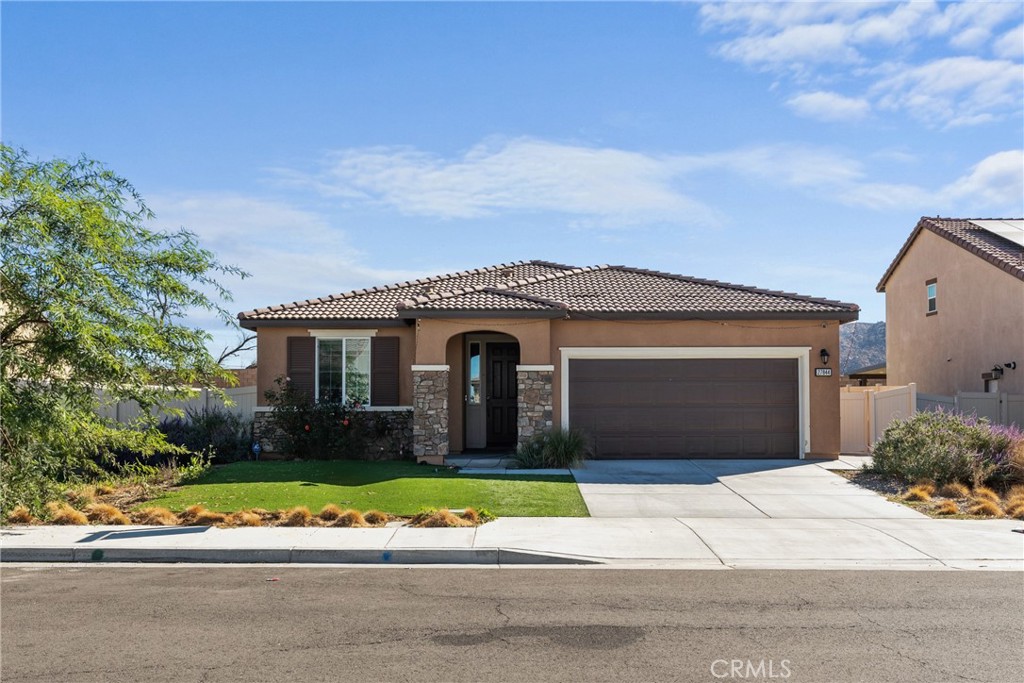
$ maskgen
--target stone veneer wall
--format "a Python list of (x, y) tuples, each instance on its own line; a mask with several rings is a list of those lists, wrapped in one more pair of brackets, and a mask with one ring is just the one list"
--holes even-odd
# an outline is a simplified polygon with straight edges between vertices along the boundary
[[(369, 410), (353, 413), (351, 418), (366, 421), (364, 432), (367, 436), (365, 460), (400, 460), (410, 458), (413, 453), (413, 411), (409, 409), (397, 410)], [(278, 453), (275, 444), (276, 431), (270, 420), (271, 413), (267, 411), (257, 411), (254, 416), (253, 425), (253, 441), (259, 442), (264, 453)]]
[(449, 447), (448, 422), (448, 393), (449, 373), (448, 369), (417, 369), (413, 368), (413, 452), (416, 457), (447, 456)]
[(553, 427), (553, 395), (552, 386), (553, 370), (517, 370), (518, 398), (518, 443), (522, 444), (535, 434), (549, 430)]

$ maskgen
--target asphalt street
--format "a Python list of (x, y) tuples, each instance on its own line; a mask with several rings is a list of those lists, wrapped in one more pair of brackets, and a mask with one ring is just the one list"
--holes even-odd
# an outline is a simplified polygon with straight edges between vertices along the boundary
[(161, 566), (4, 566), (0, 575), (0, 678), (4, 681), (277, 681), (753, 681), (1020, 681), (1024, 665), (1024, 574), (999, 572), (711, 571), (578, 569), (503, 569)]

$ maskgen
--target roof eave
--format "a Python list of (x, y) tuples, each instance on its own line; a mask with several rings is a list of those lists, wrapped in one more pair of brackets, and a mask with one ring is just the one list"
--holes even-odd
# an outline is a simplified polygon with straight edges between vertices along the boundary
[(421, 318), (524, 318), (547, 319), (557, 319), (565, 317), (565, 311), (532, 309), (524, 310), (477, 310), (455, 309), (430, 309), (411, 308), (398, 311), (399, 317), (406, 322)]
[(239, 323), (242, 328), (253, 330), (264, 327), (303, 327), (311, 329), (328, 329), (341, 327), (355, 329), (371, 329), (381, 327), (407, 327), (411, 322), (407, 320), (391, 318), (387, 319), (374, 319), (322, 318), (313, 319), (305, 318), (284, 319), (280, 318), (264, 319), (243, 318)]
[(797, 312), (792, 311), (766, 312), (693, 311), (683, 312), (639, 312), (635, 311), (627, 312), (618, 311), (604, 312), (593, 311), (589, 312), (571, 311), (564, 317), (574, 320), (703, 320), (710, 321), (733, 320), (820, 320), (847, 322), (856, 321), (859, 317), (859, 309), (846, 311)]

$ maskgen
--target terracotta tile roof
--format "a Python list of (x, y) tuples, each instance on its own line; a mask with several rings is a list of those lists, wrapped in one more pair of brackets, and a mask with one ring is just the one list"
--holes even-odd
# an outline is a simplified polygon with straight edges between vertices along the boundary
[(385, 286), (366, 289), (247, 311), (239, 314), (239, 319), (243, 321), (276, 320), (322, 320), (337, 319), (360, 320), (382, 320), (398, 318), (398, 304), (403, 301), (438, 293), (497, 285), (513, 280), (521, 280), (565, 271), (571, 267), (540, 261), (503, 264)]
[(966, 219), (930, 217), (922, 217), (880, 280), (876, 288), (877, 292), (884, 292), (886, 283), (914, 241), (922, 230), (928, 230), (948, 240), (1012, 275), (1024, 281), (1024, 248), (1010, 240), (984, 228), (972, 221), (983, 221), (1006, 220), (1019, 221), (1023, 219)]
[(377, 319), (433, 317), (446, 315), (527, 315), (535, 317), (631, 319), (742, 318), (818, 318), (855, 320), (859, 308), (853, 304), (783, 292), (621, 266), (599, 266), (580, 268), (534, 261), (433, 278), (425, 285), (406, 283), (385, 288), (355, 292), (331, 298), (240, 314), (244, 325), (254, 328), (258, 320), (371, 319), (370, 311), (378, 310)]

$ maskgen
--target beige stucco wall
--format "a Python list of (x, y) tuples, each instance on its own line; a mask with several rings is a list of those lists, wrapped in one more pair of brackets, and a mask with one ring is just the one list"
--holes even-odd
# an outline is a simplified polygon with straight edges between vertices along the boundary
[[(839, 359), (839, 324), (835, 321), (684, 321), (628, 322), (559, 320), (551, 324), (551, 353), (555, 366), (554, 381), (555, 411), (554, 420), (557, 425), (561, 419), (561, 373), (559, 348), (563, 347), (760, 346), (810, 347), (810, 447), (806, 457), (836, 457), (840, 449)], [(829, 378), (813, 377), (813, 369), (821, 365), (818, 353), (821, 348), (827, 348), (832, 356), (829, 365), (835, 374)]]
[[(305, 327), (265, 327), (257, 329), (257, 371), (258, 405), (266, 406), (265, 391), (274, 387), (275, 380), (286, 375), (287, 369), (287, 338), (291, 336), (309, 336), (310, 330)], [(400, 405), (412, 406), (412, 383), (411, 366), (414, 362), (415, 348), (415, 330), (411, 327), (381, 327), (376, 330), (376, 336), (399, 336), (400, 375), (399, 396)]]
[[(953, 243), (927, 230), (922, 230), (886, 283), (886, 313), (887, 381), (891, 386), (915, 382), (919, 393), (952, 395), (959, 391), (985, 391), (982, 373), (990, 371), (994, 365), (1013, 361), (1019, 364), (1016, 370), (1006, 369), (998, 387), (999, 392), (1024, 394), (1024, 282)], [(926, 280), (937, 278), (937, 314), (926, 316)]]
[[(830, 378), (810, 377), (810, 457), (835, 457), (839, 451), (839, 379), (837, 366), (839, 354), (838, 323), (834, 321), (668, 321), (646, 322), (494, 319), (425, 320), (419, 320), (415, 328), (379, 328), (377, 335), (400, 335), (401, 375), (400, 395), (403, 406), (412, 404), (411, 365), (450, 365), (449, 407), (450, 447), (453, 453), (463, 449), (463, 419), (461, 407), (463, 399), (463, 334), (469, 332), (499, 332), (515, 337), (520, 342), (521, 364), (554, 366), (555, 424), (561, 420), (559, 400), (561, 387), (560, 347), (763, 346), (811, 347), (810, 373), (819, 364), (818, 349), (827, 348), (833, 356), (830, 365), (836, 374)], [(264, 328), (259, 331), (258, 345), (260, 401), (264, 405), (263, 391), (286, 372), (286, 337), (309, 334), (306, 328)]]

